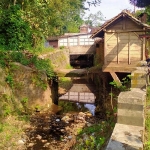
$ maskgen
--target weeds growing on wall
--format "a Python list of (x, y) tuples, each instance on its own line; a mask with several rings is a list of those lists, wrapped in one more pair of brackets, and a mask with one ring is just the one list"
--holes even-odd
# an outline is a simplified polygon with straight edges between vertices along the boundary
[(148, 85), (147, 90), (146, 105), (146, 114), (145, 119), (146, 117), (145, 122), (145, 137), (144, 150), (149, 150), (150, 148), (150, 114), (149, 110), (150, 104), (150, 88)]
[[(26, 53), (22, 52), (10, 52), (0, 51), (0, 65), (2, 68), (6, 67), (10, 68), (10, 67), (12, 63), (12, 62), (16, 62), (21, 63), (21, 64), (26, 66), (33, 67), (38, 70), (43, 71), (45, 71), (49, 79), (55, 78), (55, 74), (52, 67), (51, 63), (49, 59), (39, 59), (37, 55), (33, 55), (32, 53), (28, 53), (26, 56)], [(8, 77), (8, 81), (10, 81), (10, 74)]]

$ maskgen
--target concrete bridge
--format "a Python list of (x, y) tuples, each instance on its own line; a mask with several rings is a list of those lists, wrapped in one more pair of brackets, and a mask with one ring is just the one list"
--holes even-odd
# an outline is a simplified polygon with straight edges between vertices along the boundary
[(89, 33), (78, 33), (74, 34), (67, 34), (61, 37), (59, 37), (58, 44), (59, 47), (63, 46), (68, 47), (69, 51), (70, 63), (72, 66), (80, 66), (80, 68), (90, 67), (93, 66), (94, 55), (96, 51), (95, 44), (94, 45), (94, 40), (91, 38), (89, 37), (93, 34)]

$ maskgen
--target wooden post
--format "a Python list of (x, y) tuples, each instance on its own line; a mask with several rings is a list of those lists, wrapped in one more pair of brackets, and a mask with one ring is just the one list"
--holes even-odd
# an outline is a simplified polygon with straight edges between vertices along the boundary
[(115, 72), (110, 72), (111, 75), (113, 79), (117, 84), (117, 85), (121, 86), (119, 85), (122, 85), (120, 80)]
[(68, 93), (68, 99), (70, 102), (70, 90)]
[(104, 65), (108, 64), (107, 63), (106, 54), (107, 56), (107, 46), (106, 37), (106, 33), (104, 33)]
[(67, 47), (71, 46), (70, 45), (69, 37), (67, 37)]
[(117, 64), (119, 64), (119, 39), (118, 34), (120, 33), (117, 33)]
[(78, 44), (77, 44), (79, 47), (80, 43), (80, 36), (78, 36), (78, 42), (77, 40)]
[(146, 42), (146, 38), (144, 36), (143, 41), (143, 46), (142, 53), (143, 51), (142, 56), (142, 60), (143, 60), (147, 59), (145, 58), (145, 54)]
[(130, 61), (130, 32), (128, 32), (128, 64), (132, 63)]

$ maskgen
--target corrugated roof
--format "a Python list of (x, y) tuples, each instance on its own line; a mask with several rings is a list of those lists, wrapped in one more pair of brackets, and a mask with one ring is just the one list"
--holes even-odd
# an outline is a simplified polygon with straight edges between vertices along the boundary
[(139, 20), (134, 17), (126, 11), (125, 10), (121, 12), (121, 13), (109, 20), (104, 23), (99, 30), (92, 35), (91, 38), (97, 37), (97, 33), (98, 34), (101, 32), (107, 27), (119, 18), (123, 16), (126, 16), (132, 20), (136, 23), (148, 29), (150, 29), (150, 26), (144, 23), (143, 23)]

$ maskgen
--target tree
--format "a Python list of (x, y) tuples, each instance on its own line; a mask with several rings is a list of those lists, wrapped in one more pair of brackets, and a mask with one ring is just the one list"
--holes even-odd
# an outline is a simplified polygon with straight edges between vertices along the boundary
[[(5, 0), (1, 0), (0, 3), (0, 16), (2, 19), (2, 14), (5, 10), (9, 10), (11, 6), (15, 6), (16, 5), (20, 6), (20, 12), (23, 14), (19, 17), (26, 22), (28, 22), (32, 31), (33, 45), (34, 46), (35, 46), (43, 41), (42, 40), (49, 36), (60, 35), (65, 33), (63, 32), (73, 32), (77, 31), (79, 26), (82, 24), (82, 20), (80, 16), (80, 12), (84, 9), (84, 4), (85, 0), (54, 0)], [(3, 18), (2, 20), (5, 22)]]
[(97, 27), (101, 25), (100, 21), (104, 20), (103, 19), (103, 16), (101, 12), (102, 11), (98, 11), (98, 12), (94, 14), (90, 13), (88, 17), (85, 18), (85, 23), (89, 25), (90, 26)]
[(150, 5), (150, 0), (129, 0), (131, 4), (141, 8), (145, 7)]
[(31, 29), (28, 23), (22, 19), (22, 13), (19, 6), (17, 5), (13, 5), (8, 8), (10, 9), (2, 10), (1, 13), (0, 27), (1, 25), (0, 32), (0, 46), (4, 48), (4, 49), (11, 50), (23, 50), (31, 46), (32, 41), (31, 34)]
[(94, 5), (95, 6), (100, 4), (101, 2), (101, 0), (94, 0), (90, 1), (92, 0), (87, 0), (87, 4), (88, 2), (89, 6)]
[(150, 24), (150, 6), (149, 6), (147, 7), (146, 7), (145, 11), (147, 14), (147, 24)]

